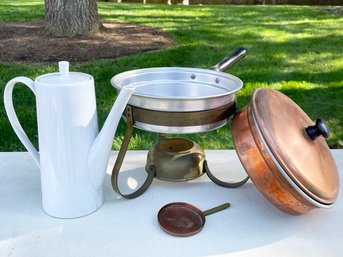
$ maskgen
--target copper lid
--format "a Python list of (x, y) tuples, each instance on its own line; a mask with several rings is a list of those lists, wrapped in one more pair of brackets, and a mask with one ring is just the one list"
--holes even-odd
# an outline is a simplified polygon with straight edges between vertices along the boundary
[[(339, 182), (338, 171), (334, 160), (326, 141), (322, 135), (311, 135), (306, 132), (306, 127), (313, 126), (313, 122), (300, 107), (285, 95), (275, 90), (264, 88), (260, 88), (253, 93), (251, 105), (255, 122), (261, 136), (274, 160), (285, 177), (291, 180), (297, 189), (302, 191), (313, 200), (321, 204), (328, 205), (332, 204), (336, 200), (339, 189)], [(327, 132), (325, 125), (317, 124), (324, 127), (322, 132), (325, 137)], [(312, 127), (312, 130), (317, 131), (322, 128)]]

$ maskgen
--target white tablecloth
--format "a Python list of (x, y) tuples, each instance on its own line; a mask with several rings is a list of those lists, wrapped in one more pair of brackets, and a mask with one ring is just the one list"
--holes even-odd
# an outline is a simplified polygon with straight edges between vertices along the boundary
[[(28, 153), (2, 153), (0, 155), (0, 256), (41, 257), (77, 257), (116, 256), (120, 257), (141, 256), (162, 257), (175, 256), (179, 257), (206, 256), (295, 256), (341, 257), (343, 253), (343, 200), (340, 194), (336, 203), (331, 209), (317, 209), (300, 216), (292, 216), (277, 209), (264, 198), (251, 181), (239, 188), (229, 189), (217, 186), (204, 175), (197, 179), (186, 182), (168, 182), (155, 180), (146, 193), (136, 199), (128, 200), (121, 198), (112, 190), (109, 174), (117, 153), (112, 151), (106, 178), (104, 182), (105, 200), (104, 205), (94, 213), (77, 219), (58, 219), (50, 217), (41, 210), (40, 172)], [(204, 210), (228, 202), (232, 203), (230, 208), (206, 217), (206, 224), (199, 234), (186, 238), (173, 237), (160, 229), (156, 216), (162, 205), (175, 201), (181, 201), (193, 204)], [(206, 151), (206, 156), (211, 170), (219, 177), (226, 180), (243, 178), (245, 174), (234, 150)], [(147, 151), (129, 151), (123, 163), (121, 181), (128, 180), (130, 186), (140, 182), (146, 174), (144, 168)], [(332, 150), (338, 166), (342, 182), (343, 162), (343, 150)]]

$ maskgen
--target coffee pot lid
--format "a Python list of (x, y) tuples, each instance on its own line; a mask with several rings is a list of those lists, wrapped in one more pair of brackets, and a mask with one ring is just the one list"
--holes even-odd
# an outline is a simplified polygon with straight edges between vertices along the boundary
[(65, 61), (62, 61), (58, 62), (59, 72), (51, 73), (40, 76), (35, 80), (41, 84), (58, 85), (64, 86), (69, 85), (74, 85), (86, 83), (94, 79), (93, 78), (92, 76), (88, 74), (79, 72), (70, 72), (69, 69), (69, 62)]

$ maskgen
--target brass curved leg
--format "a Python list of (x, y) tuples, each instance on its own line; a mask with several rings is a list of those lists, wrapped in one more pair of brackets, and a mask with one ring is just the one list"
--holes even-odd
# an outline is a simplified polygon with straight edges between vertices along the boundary
[(143, 194), (148, 188), (151, 184), (155, 175), (155, 171), (154, 169), (150, 169), (147, 171), (148, 175), (145, 181), (141, 187), (137, 190), (134, 192), (130, 194), (123, 194), (120, 190), (118, 184), (119, 171), (122, 165), (131, 137), (133, 129), (133, 123), (132, 110), (130, 106), (127, 106), (125, 112), (126, 110), (127, 125), (127, 129), (124, 138), (123, 142), (120, 149), (114, 166), (112, 170), (111, 179), (112, 186), (115, 192), (127, 199), (132, 199), (137, 197)]
[(232, 182), (225, 182), (218, 179), (211, 173), (208, 167), (207, 162), (205, 159), (203, 166), (204, 171), (213, 182), (218, 185), (223, 187), (230, 188), (236, 188), (241, 186), (245, 184), (249, 179), (248, 175), (245, 179), (244, 179), (241, 181), (230, 183)]

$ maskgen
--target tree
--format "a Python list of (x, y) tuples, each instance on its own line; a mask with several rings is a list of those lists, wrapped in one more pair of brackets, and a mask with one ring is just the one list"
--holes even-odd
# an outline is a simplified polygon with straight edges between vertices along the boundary
[(100, 31), (103, 27), (99, 19), (97, 7), (96, 0), (45, 0), (45, 28), (47, 33), (54, 36), (67, 36), (72, 37), (78, 35), (82, 35), (94, 33)]

